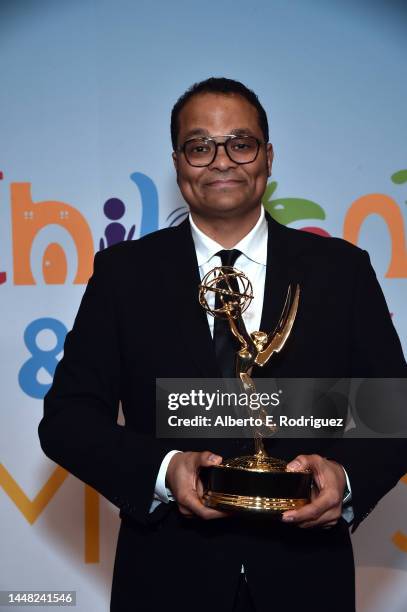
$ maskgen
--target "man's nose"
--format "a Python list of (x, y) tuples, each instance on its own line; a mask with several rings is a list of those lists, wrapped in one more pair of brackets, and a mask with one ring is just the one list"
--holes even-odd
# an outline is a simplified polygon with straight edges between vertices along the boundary
[(215, 157), (213, 161), (210, 165), (210, 168), (224, 170), (236, 166), (237, 164), (231, 160), (226, 151), (225, 143), (217, 143), (216, 149), (216, 153)]

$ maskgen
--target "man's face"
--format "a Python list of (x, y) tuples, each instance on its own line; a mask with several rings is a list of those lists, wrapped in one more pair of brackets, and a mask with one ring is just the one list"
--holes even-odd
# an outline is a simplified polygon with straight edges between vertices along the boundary
[[(238, 164), (229, 158), (223, 146), (218, 146), (216, 157), (210, 165), (205, 167), (194, 167), (189, 164), (182, 152), (173, 153), (174, 164), (177, 172), (177, 182), (184, 198), (190, 206), (191, 212), (206, 218), (222, 218), (241, 215), (258, 207), (271, 172), (273, 153), (271, 144), (261, 144), (257, 157), (254, 161), (246, 164)], [(185, 141), (191, 138), (208, 136), (215, 137), (217, 141), (223, 142), (223, 136), (233, 134), (254, 136), (263, 143), (264, 138), (259, 125), (257, 110), (244, 98), (238, 95), (205, 93), (193, 96), (180, 112), (179, 123), (178, 146), (182, 146)]]

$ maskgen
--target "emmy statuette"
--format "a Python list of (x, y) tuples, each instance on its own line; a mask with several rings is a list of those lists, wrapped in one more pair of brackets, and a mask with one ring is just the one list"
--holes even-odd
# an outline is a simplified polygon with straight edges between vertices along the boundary
[[(255, 449), (254, 455), (244, 456), (224, 460), (220, 465), (204, 469), (207, 488), (204, 497), (204, 505), (220, 510), (240, 512), (252, 515), (264, 515), (278, 518), (287, 510), (297, 509), (310, 502), (312, 477), (310, 471), (288, 471), (286, 462), (269, 456), (265, 449), (263, 440), (266, 412), (262, 407), (257, 415), (262, 421), (262, 427), (255, 427), (253, 432)], [(300, 289), (298, 284), (294, 289), (289, 285), (284, 306), (278, 323), (271, 335), (259, 330), (248, 334), (242, 315), (253, 299), (253, 290), (250, 281), (244, 273), (232, 267), (222, 266), (215, 268), (206, 274), (199, 287), (199, 302), (204, 309), (213, 316), (227, 319), (231, 332), (238, 341), (240, 347), (235, 356), (235, 372), (242, 391), (248, 394), (256, 392), (256, 388), (251, 376), (254, 365), (263, 367), (274, 354), (282, 350), (292, 330), (298, 309)], [(210, 307), (207, 300), (210, 294), (219, 294), (218, 307)]]

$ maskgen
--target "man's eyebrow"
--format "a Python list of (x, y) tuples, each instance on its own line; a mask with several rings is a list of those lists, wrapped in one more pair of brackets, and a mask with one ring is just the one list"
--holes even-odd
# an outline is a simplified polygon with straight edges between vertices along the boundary
[(230, 131), (230, 134), (235, 135), (253, 135), (253, 131), (247, 128), (237, 128)]
[[(196, 128), (189, 131), (185, 136), (185, 140), (195, 137), (215, 136), (219, 136), (222, 134), (210, 134), (208, 130), (201, 128)], [(252, 129), (244, 128), (235, 128), (227, 132), (232, 135), (253, 135)]]
[(186, 133), (185, 138), (185, 140), (195, 137), (195, 136), (200, 137), (209, 136), (209, 132), (206, 130), (202, 128), (195, 128)]

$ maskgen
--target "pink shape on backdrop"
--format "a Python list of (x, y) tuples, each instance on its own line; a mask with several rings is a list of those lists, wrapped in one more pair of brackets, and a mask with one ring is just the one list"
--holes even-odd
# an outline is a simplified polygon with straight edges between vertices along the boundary
[(319, 235), (325, 237), (331, 237), (331, 235), (325, 230), (319, 227), (311, 226), (308, 227), (300, 228), (300, 231), (305, 231)]

